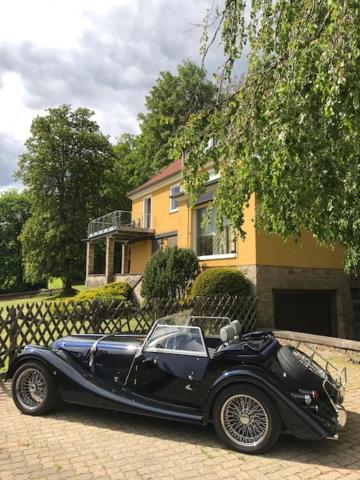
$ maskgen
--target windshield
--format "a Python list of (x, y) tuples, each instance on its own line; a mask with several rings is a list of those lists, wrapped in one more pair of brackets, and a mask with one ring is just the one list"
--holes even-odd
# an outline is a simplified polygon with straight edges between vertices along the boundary
[(212, 335), (219, 336), (220, 330), (223, 327), (230, 324), (230, 320), (228, 317), (210, 316), (195, 316), (192, 309), (181, 311), (161, 318), (156, 322), (160, 325), (165, 325), (188, 326), (198, 327), (201, 329), (204, 336)]
[(196, 327), (180, 326), (168, 325), (157, 325), (147, 343), (147, 347), (148, 351), (175, 351), (185, 353), (200, 353), (206, 354), (205, 346), (202, 337), (200, 329)]

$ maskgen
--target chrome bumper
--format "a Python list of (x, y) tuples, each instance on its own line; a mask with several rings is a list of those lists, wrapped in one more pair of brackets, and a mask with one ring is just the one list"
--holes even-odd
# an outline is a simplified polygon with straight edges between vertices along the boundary
[[(347, 415), (345, 410), (343, 406), (341, 405), (336, 405), (336, 412), (337, 418), (338, 430), (340, 431), (345, 427), (347, 419)], [(331, 437), (327, 437), (327, 439), (332, 440), (338, 440), (339, 436), (339, 433), (337, 433)]]
[(336, 405), (337, 411), (337, 417), (339, 430), (341, 430), (345, 427), (347, 419), (347, 414), (344, 408), (340, 405)]

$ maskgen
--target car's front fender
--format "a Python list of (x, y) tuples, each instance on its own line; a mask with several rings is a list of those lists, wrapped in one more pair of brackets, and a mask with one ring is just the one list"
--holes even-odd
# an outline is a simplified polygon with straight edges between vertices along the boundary
[(306, 411), (290, 396), (287, 389), (274, 375), (271, 371), (265, 368), (254, 366), (247, 368), (243, 368), (225, 371), (220, 374), (213, 383), (210, 388), (204, 411), (204, 423), (211, 421), (212, 410), (217, 397), (226, 387), (236, 384), (245, 384), (255, 386), (268, 395), (275, 404), (281, 417), (285, 430), (297, 437), (307, 439), (315, 439), (326, 438), (332, 433), (327, 431), (315, 420), (311, 414)]
[(27, 345), (24, 350), (15, 357), (11, 363), (7, 372), (5, 376), (5, 380), (8, 380), (12, 378), (15, 372), (22, 363), (29, 361), (35, 361), (39, 362), (45, 366), (49, 368), (58, 369), (61, 371), (66, 370), (66, 364), (63, 359), (58, 356), (55, 352), (46, 347), (34, 345)]

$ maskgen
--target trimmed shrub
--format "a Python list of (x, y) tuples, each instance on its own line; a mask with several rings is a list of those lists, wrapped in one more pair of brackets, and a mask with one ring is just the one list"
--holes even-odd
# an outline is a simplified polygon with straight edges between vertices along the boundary
[(250, 295), (250, 283), (246, 278), (243, 273), (236, 269), (232, 268), (220, 268), (210, 268), (203, 271), (195, 280), (192, 286), (191, 293), (191, 297), (199, 296), (210, 297), (216, 295), (233, 295), (246, 296)]
[(130, 285), (125, 282), (115, 282), (102, 287), (94, 288), (82, 291), (73, 297), (72, 300), (76, 301), (87, 300), (98, 300), (104, 303), (111, 303), (112, 300), (116, 300), (123, 301), (128, 299), (131, 289)]
[(197, 257), (194, 251), (190, 249), (175, 247), (169, 247), (154, 253), (146, 265), (142, 281), (141, 294), (146, 300), (153, 298), (180, 298), (185, 296), (190, 287), (191, 283), (199, 272), (199, 265)]

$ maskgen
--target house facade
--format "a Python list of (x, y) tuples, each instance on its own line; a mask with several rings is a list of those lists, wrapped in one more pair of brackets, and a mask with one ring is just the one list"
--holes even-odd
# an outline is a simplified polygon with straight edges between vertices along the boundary
[[(254, 225), (256, 198), (252, 198), (245, 212), (244, 230), (248, 233), (243, 241), (226, 223), (222, 232), (217, 231), (215, 219), (216, 213), (214, 209), (208, 212), (209, 205), (213, 198), (219, 176), (210, 170), (205, 193), (201, 195), (193, 208), (189, 207), (188, 199), (181, 189), (182, 165), (180, 160), (173, 162), (145, 183), (127, 194), (133, 203), (131, 212), (113, 212), (90, 222), (87, 243), (86, 286), (94, 286), (122, 279), (134, 284), (140, 279), (146, 264), (153, 253), (166, 246), (175, 246), (193, 248), (199, 259), (202, 268), (224, 266), (236, 268), (242, 271), (250, 281), (258, 300), (258, 324), (265, 327), (293, 330), (344, 337), (351, 336), (353, 316), (352, 293), (360, 291), (358, 281), (345, 275), (343, 268), (344, 262), (344, 251), (340, 247), (333, 249), (318, 246), (309, 232), (304, 232), (300, 242), (290, 241), (284, 242), (275, 235), (269, 235), (255, 230)], [(97, 273), (94, 268), (96, 247), (105, 243), (105, 259), (103, 271)]]

